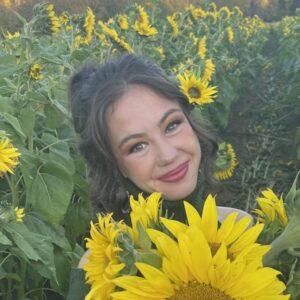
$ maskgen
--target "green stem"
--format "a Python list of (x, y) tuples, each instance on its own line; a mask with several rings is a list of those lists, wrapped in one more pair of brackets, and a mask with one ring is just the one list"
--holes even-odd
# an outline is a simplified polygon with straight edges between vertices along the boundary
[(19, 202), (18, 191), (15, 178), (15, 175), (14, 175), (10, 177), (6, 172), (5, 176), (12, 193), (12, 201), (13, 207), (14, 207), (18, 206)]

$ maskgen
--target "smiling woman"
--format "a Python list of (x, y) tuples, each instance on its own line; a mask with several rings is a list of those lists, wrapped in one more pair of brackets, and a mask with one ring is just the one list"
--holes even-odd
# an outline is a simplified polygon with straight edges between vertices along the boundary
[(201, 193), (206, 182), (212, 182), (211, 164), (218, 146), (204, 128), (192, 115), (193, 106), (189, 103), (187, 98), (180, 90), (176, 82), (167, 77), (162, 70), (142, 57), (134, 55), (126, 55), (118, 59), (109, 61), (102, 65), (98, 66), (94, 63), (88, 63), (77, 73), (73, 76), (70, 82), (69, 94), (75, 130), (80, 134), (80, 150), (87, 161), (91, 185), (92, 197), (99, 208), (107, 212), (114, 212), (114, 218), (128, 220), (129, 210), (128, 193), (136, 196), (141, 192), (148, 194), (157, 191), (161, 192), (164, 199), (163, 207), (167, 214), (172, 214), (173, 218), (184, 221), (184, 212), (182, 200), (188, 199), (200, 211), (202, 207)]
[[(187, 218), (184, 206), (184, 200), (192, 204), (198, 212), (202, 211), (204, 199), (203, 190), (205, 186), (213, 183), (212, 166), (217, 149), (217, 145), (207, 132), (202, 124), (192, 114), (193, 106), (179, 88), (177, 82), (169, 79), (159, 67), (136, 55), (126, 55), (118, 59), (109, 61), (102, 65), (88, 63), (71, 78), (69, 91), (74, 127), (80, 137), (80, 150), (87, 162), (91, 187), (91, 195), (99, 209), (104, 213), (113, 212), (113, 218), (130, 224), (130, 215), (129, 194), (137, 198), (140, 192), (145, 196), (158, 191), (162, 194), (162, 214), (185, 223)], [(83, 288), (84, 273), (78, 269), (72, 273), (69, 300), (83, 299), (88, 287)], [(219, 222), (233, 210), (229, 208), (218, 208)], [(89, 262), (89, 250), (80, 261), (79, 268), (84, 268)], [(103, 248), (96, 256), (102, 259)], [(246, 213), (239, 211), (239, 218)], [(86, 299), (92, 299), (90, 292)]]

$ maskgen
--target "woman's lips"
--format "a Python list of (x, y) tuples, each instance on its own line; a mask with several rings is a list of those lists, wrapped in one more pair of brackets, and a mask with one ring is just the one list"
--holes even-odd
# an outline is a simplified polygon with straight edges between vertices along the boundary
[(189, 166), (188, 167), (188, 162), (185, 162), (177, 167), (171, 171), (165, 174), (158, 179), (165, 182), (176, 182), (182, 179), (186, 174), (188, 170)]

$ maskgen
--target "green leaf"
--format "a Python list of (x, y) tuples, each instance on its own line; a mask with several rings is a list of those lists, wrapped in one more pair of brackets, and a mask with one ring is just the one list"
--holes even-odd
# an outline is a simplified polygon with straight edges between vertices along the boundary
[(138, 237), (139, 243), (142, 249), (151, 249), (152, 242), (151, 241), (151, 240), (146, 232), (146, 231), (143, 226), (140, 222), (139, 220), (137, 223), (137, 225)]
[(65, 231), (63, 227), (47, 223), (39, 217), (36, 213), (32, 212), (32, 213), (27, 215), (25, 221), (25, 223), (29, 230), (33, 231), (32, 232), (40, 234), (48, 237), (51, 239), (52, 243), (63, 249), (65, 250), (63, 251), (71, 251), (71, 246), (65, 236)]
[(68, 289), (70, 275), (71, 269), (71, 260), (69, 256), (61, 249), (55, 248), (54, 251), (54, 256), (55, 264), (57, 272), (57, 282), (54, 280), (51, 281), (51, 287), (60, 293), (61, 293), (65, 296), (66, 296)]
[(23, 141), (26, 139), (26, 136), (23, 131), (17, 118), (13, 116), (12, 115), (7, 113), (4, 113), (2, 114), (7, 123), (11, 125), (15, 131), (20, 136)]
[(35, 112), (33, 111), (28, 107), (21, 110), (19, 118), (19, 122), (22, 129), (22, 130), (26, 136), (30, 136), (32, 135), (35, 121)]
[(13, 106), (13, 103), (10, 97), (6, 97), (0, 96), (0, 112), (3, 113), (14, 114), (14, 110), (15, 110)]
[(18, 66), (16, 63), (16, 56), (14, 55), (2, 55), (4, 56), (0, 56), (0, 63), (1, 67), (0, 72), (0, 78), (3, 77), (8, 77), (14, 73), (18, 70)]
[(45, 144), (47, 148), (47, 153), (45, 150), (45, 153), (41, 154), (41, 158), (46, 161), (50, 161), (48, 162), (54, 161), (60, 164), (64, 169), (72, 175), (75, 171), (75, 167), (72, 159), (70, 155), (69, 147), (68, 143), (62, 140), (61, 140), (53, 135), (48, 133), (44, 133), (42, 136), (41, 141)]
[(0, 230), (0, 244), (5, 245), (10, 245), (8, 246), (12, 245), (12, 243)]
[(10, 222), (12, 223), (6, 224), (3, 228), (3, 230), (7, 232), (11, 235), (11, 237), (14, 242), (18, 247), (25, 255), (28, 259), (35, 261), (41, 260), (41, 258), (34, 247), (34, 245), (30, 242), (31, 236), (34, 240), (34, 235), (31, 235), (31, 234), (23, 223), (18, 224), (14, 222)]
[(28, 202), (29, 200), (34, 209), (50, 222), (54, 224), (58, 224), (62, 219), (69, 205), (73, 189), (73, 183), (72, 176), (65, 168), (54, 162), (46, 162), (38, 171), (29, 191)]
[(39, 234), (32, 232), (22, 223), (11, 222), (5, 225), (3, 229), (11, 235), (12, 239), (18, 247), (25, 255), (31, 262), (31, 266), (41, 275), (47, 278), (56, 278), (56, 272), (54, 263), (53, 246), (49, 237), (44, 235)]

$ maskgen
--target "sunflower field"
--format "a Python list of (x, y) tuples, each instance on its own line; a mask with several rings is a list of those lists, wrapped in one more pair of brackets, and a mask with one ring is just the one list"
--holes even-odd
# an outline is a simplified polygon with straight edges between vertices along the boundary
[[(266, 224), (259, 239), (261, 243), (275, 245), (265, 256), (265, 265), (276, 267), (291, 299), (299, 299), (300, 295), (300, 217), (300, 193), (296, 176), (300, 165), (300, 11), (279, 21), (267, 23), (257, 16), (246, 17), (239, 8), (218, 7), (212, 2), (202, 6), (188, 5), (169, 14), (155, 5), (144, 6), (132, 4), (107, 20), (97, 19), (89, 6), (82, 14), (57, 13), (53, 4), (36, 4), (33, 10), (33, 17), (28, 21), (15, 11), (15, 17), (24, 25), (20, 31), (12, 32), (2, 29), (0, 44), (0, 272), (0, 298), (6, 300), (67, 299), (71, 269), (76, 267), (85, 250), (85, 239), (88, 235), (90, 221), (95, 219), (96, 211), (90, 199), (85, 164), (78, 150), (78, 139), (72, 125), (67, 95), (68, 79), (87, 59), (102, 62), (123, 53), (139, 53), (158, 63), (178, 84), (195, 108), (194, 113), (212, 124), (219, 138), (219, 149), (214, 172), (215, 178), (224, 183), (217, 193), (217, 202), (223, 205), (236, 207), (257, 215), (257, 222)], [(137, 266), (141, 273), (151, 272), (141, 263)], [(158, 299), (177, 299), (171, 293)], [(150, 239), (157, 241), (157, 233), (151, 232)], [(240, 299), (255, 299), (243, 294)], [(127, 285), (119, 279), (121, 289)], [(201, 229), (189, 229), (192, 234)], [(236, 299), (230, 293), (228, 299)], [(280, 299), (290, 299), (283, 295)]]

